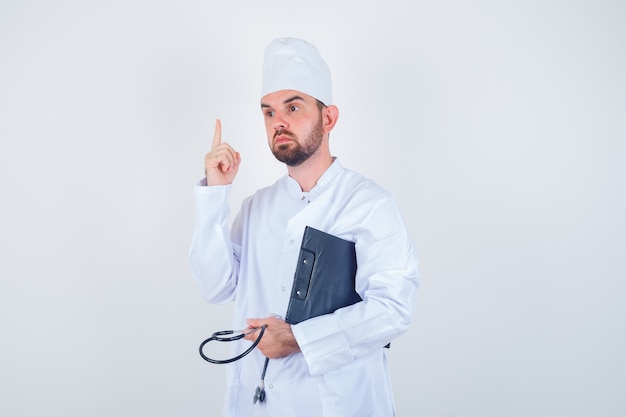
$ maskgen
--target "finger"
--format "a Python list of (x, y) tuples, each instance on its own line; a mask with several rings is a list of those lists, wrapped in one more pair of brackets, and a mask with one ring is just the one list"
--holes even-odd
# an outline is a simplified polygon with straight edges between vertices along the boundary
[(260, 336), (262, 328), (259, 328), (249, 327), (242, 331), (243, 335), (244, 333), (244, 338), (248, 340), (254, 340), (258, 338)]
[(261, 320), (253, 318), (251, 318), (246, 320), (246, 324), (249, 326), (246, 329), (246, 336), (243, 338), (246, 340), (251, 340), (251, 341), (255, 340), (258, 336), (257, 331), (262, 325), (255, 325)]
[(212, 143), (211, 150), (213, 150), (218, 146), (221, 144), (221, 123), (220, 119), (216, 119), (216, 121), (214, 135)]
[(205, 156), (205, 170), (211, 170), (216, 169), (220, 171), (220, 172), (224, 172), (230, 164), (230, 161), (227, 154), (223, 153), (219, 153), (217, 154), (213, 151)]
[(253, 318), (248, 318), (246, 321), (247, 326), (248, 324), (248, 328), (257, 328), (262, 326), (261, 319)]
[(234, 150), (230, 148), (224, 148), (220, 155), (220, 167), (221, 171), (225, 173), (231, 170), (236, 163), (237, 158)]
[(260, 328), (264, 325), (268, 326), (272, 325), (278, 325), (285, 322), (280, 318), (276, 317), (276, 314), (268, 317), (262, 318), (250, 318), (246, 319), (246, 324), (251, 328)]
[(233, 150), (233, 154), (230, 154), (229, 157), (231, 157), (231, 164), (226, 171), (237, 170), (241, 161), (241, 157), (239, 153), (234, 151)]
[(222, 143), (215, 149), (205, 155), (205, 165), (213, 167), (218, 167), (224, 172), (228, 169), (233, 165), (237, 163), (238, 157), (236, 151), (226, 143)]

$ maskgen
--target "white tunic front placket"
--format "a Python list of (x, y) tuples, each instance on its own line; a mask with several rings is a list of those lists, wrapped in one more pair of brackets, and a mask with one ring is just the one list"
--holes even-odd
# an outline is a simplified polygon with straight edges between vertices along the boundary
[(297, 196), (289, 196), (296, 199), (290, 203), (302, 206), (288, 221), (283, 239), (283, 245), (282, 254), (279, 267), (280, 283), (279, 293), (280, 293), (279, 301), (276, 305), (280, 307), (280, 311), (274, 312), (284, 318), (286, 313), (293, 283), (293, 279), (295, 271), (305, 227), (307, 225), (303, 211), (305, 211), (308, 204), (308, 193), (299, 192)]

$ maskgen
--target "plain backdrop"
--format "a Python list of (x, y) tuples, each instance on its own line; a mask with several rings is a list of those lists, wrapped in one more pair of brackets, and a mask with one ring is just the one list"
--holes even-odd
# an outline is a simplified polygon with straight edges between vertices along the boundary
[(626, 218), (626, 4), (612, 0), (353, 1), (80, 1), (0, 1), (0, 416), (217, 416), (224, 395), (224, 368), (202, 361), (196, 347), (212, 331), (231, 327), (231, 305), (207, 305), (195, 287), (188, 263), (193, 217), (193, 184), (203, 176), (202, 158), (209, 149), (216, 117), (222, 120), (224, 138), (242, 153), (243, 163), (231, 197), (234, 212), (244, 197), (286, 173), (268, 151), (259, 104), (262, 51), (274, 37), (298, 36), (316, 44), (332, 69), (340, 120), (331, 137), (331, 149), (345, 165), (377, 181), (395, 195), (417, 247), (423, 279), (412, 329), (393, 343), (389, 358), (399, 417), (573, 417), (626, 415)]

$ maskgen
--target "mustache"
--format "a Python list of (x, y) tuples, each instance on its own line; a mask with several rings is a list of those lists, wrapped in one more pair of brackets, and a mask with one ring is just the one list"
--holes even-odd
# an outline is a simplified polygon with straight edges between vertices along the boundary
[(281, 135), (286, 136), (293, 139), (295, 136), (293, 133), (285, 129), (281, 128), (280, 128), (276, 130), (273, 136), (273, 139), (277, 138), (276, 137)]

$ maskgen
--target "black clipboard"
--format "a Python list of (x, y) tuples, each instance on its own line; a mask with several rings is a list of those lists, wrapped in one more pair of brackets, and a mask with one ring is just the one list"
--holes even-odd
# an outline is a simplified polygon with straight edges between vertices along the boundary
[(296, 324), (304, 320), (333, 312), (340, 308), (354, 304), (363, 300), (355, 290), (355, 279), (357, 267), (356, 255), (354, 242), (348, 241), (306, 225), (301, 246), (291, 294), (285, 319), (287, 323)]

